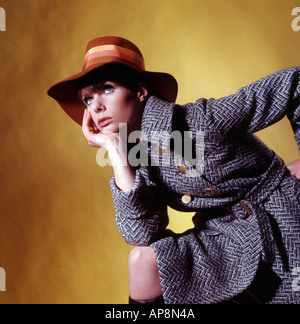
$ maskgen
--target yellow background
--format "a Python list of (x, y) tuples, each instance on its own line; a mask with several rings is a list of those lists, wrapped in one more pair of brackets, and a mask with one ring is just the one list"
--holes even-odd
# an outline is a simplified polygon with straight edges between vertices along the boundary
[[(194, 101), (200, 97), (220, 97), (234, 93), (241, 87), (273, 72), (290, 66), (299, 65), (300, 33), (292, 31), (292, 8), (299, 6), (299, 1), (283, 0), (56, 0), (0, 0), (0, 7), (5, 8), (7, 17), (7, 32), (0, 32), (0, 101), (1, 105), (0, 126), (0, 267), (5, 268), (7, 276), (7, 292), (0, 292), (0, 303), (126, 303), (128, 298), (127, 277), (127, 259), (131, 247), (124, 243), (116, 227), (109, 183), (113, 171), (109, 168), (100, 168), (96, 163), (96, 150), (88, 146), (79, 126), (72, 122), (51, 98), (47, 98), (46, 91), (51, 84), (80, 71), (86, 45), (92, 38), (108, 35), (118, 35), (132, 40), (143, 52), (148, 70), (171, 72), (177, 79), (180, 87), (178, 103)], [(289, 163), (299, 157), (298, 152), (288, 120), (284, 120), (258, 135)], [(180, 232), (191, 223), (190, 216), (170, 211), (172, 228)]]

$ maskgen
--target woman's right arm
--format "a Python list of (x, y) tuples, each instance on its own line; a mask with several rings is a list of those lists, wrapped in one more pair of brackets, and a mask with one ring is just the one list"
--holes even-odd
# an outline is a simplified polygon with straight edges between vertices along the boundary
[(113, 166), (115, 177), (116, 184), (120, 190), (126, 192), (130, 191), (133, 187), (135, 182), (135, 176), (133, 168), (129, 165), (124, 143), (123, 144), (120, 134), (113, 134), (105, 135), (98, 132), (94, 127), (91, 114), (86, 109), (84, 114), (82, 126), (82, 130), (88, 142), (91, 146), (105, 149), (108, 153), (109, 158)]
[(116, 212), (116, 222), (122, 236), (127, 243), (136, 246), (147, 246), (159, 239), (163, 234), (168, 224), (167, 207), (161, 200), (161, 194), (157, 193), (155, 187), (150, 189), (141, 175), (139, 171), (135, 172), (128, 162), (128, 157), (120, 135), (116, 134), (104, 135), (96, 131), (93, 127), (91, 116), (87, 111), (85, 111), (82, 128), (84, 134), (91, 146), (102, 148), (108, 151), (108, 154), (114, 170), (114, 176), (111, 180), (111, 187), (114, 204)]

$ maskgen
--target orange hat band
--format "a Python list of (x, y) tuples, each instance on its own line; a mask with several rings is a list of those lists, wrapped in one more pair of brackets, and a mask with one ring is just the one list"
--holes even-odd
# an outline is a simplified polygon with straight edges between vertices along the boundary
[(123, 59), (136, 66), (140, 69), (145, 70), (145, 66), (143, 57), (137, 53), (131, 50), (115, 45), (101, 45), (103, 46), (98, 46), (90, 49), (86, 54), (84, 60), (83, 67), (83, 71), (92, 65), (103, 62), (103, 58), (111, 57), (115, 57)]

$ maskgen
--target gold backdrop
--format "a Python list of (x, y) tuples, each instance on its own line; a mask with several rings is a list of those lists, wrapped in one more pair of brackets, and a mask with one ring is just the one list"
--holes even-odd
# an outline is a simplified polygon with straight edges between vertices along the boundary
[[(126, 303), (128, 298), (127, 275), (127, 260), (131, 247), (124, 243), (116, 227), (109, 183), (113, 171), (109, 168), (100, 168), (96, 163), (96, 150), (88, 146), (79, 126), (72, 122), (53, 100), (47, 97), (46, 92), (50, 85), (81, 70), (86, 43), (93, 38), (108, 35), (118, 35), (129, 39), (138, 45), (143, 52), (148, 70), (171, 72), (177, 79), (180, 87), (178, 103), (194, 101), (200, 97), (220, 97), (234, 93), (243, 86), (280, 69), (299, 64), (300, 33), (292, 30), (292, 9), (299, 6), (299, 1), (279, 0), (51, 0), (1, 0), (0, 5), (6, 12), (6, 31), (0, 32), (0, 63), (1, 67), (0, 96), (1, 100), (0, 173), (1, 188), (0, 203), (0, 267), (6, 270), (6, 292), (0, 292), (0, 303)], [(261, 138), (289, 163), (298, 157), (298, 151), (287, 119), (258, 134)], [(191, 215), (170, 211), (171, 227), (179, 233), (191, 225)]]

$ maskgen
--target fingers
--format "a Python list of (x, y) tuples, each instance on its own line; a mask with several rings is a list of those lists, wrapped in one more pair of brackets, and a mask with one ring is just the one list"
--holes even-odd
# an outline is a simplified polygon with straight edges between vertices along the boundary
[(92, 117), (91, 113), (87, 111), (87, 124), (89, 128), (90, 132), (95, 133), (93, 134), (98, 134), (100, 132), (96, 125), (95, 124), (92, 118)]
[(89, 130), (88, 123), (88, 114), (87, 109), (85, 109), (83, 119), (82, 126), (82, 130), (86, 138), (88, 137)]
[(91, 133), (96, 134), (100, 133), (99, 129), (97, 127), (94, 122), (92, 118), (92, 115), (85, 108), (83, 119), (82, 128), (87, 132), (93, 132)]
[(93, 121), (92, 118), (91, 114), (85, 109), (84, 113), (82, 126), (82, 130), (90, 146), (99, 147), (99, 145), (97, 142), (96, 134), (97, 135), (99, 135), (99, 131)]
[(83, 120), (83, 125), (82, 125), (85, 130), (85, 131), (89, 131), (94, 130), (92, 127), (93, 123), (91, 114), (86, 110), (88, 109), (85, 109)]
[(291, 174), (291, 176), (292, 176), (298, 179), (299, 181), (300, 179), (300, 160), (297, 160), (293, 162), (288, 165), (287, 167)]
[(99, 148), (103, 148), (105, 149), (106, 138), (100, 131), (96, 126), (92, 118), (92, 116), (90, 112), (86, 109), (85, 108), (82, 125), (82, 129), (83, 133), (86, 138), (89, 145), (95, 147)]
[(300, 174), (298, 174), (294, 173), (296, 174), (291, 174), (292, 176), (299, 180), (300, 180)]

